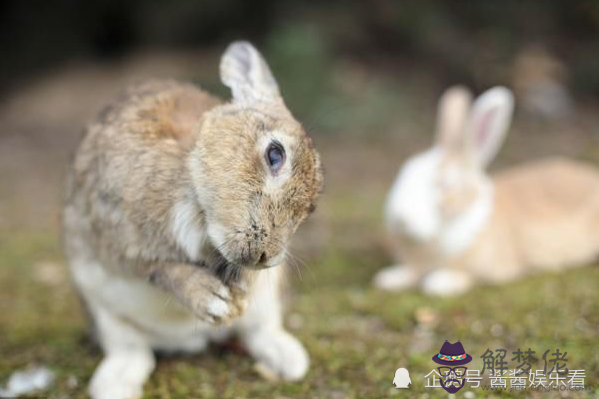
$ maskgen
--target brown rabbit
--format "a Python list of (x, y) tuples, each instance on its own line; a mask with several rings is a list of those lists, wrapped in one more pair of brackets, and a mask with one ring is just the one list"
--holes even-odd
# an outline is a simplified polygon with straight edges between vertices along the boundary
[(306, 133), (285, 106), (269, 68), (255, 48), (245, 41), (230, 44), (221, 61), (221, 80), (232, 90), (233, 100), (227, 104), (193, 86), (172, 81), (151, 82), (134, 87), (102, 112), (98, 120), (90, 125), (78, 149), (68, 179), (64, 216), (65, 247), (74, 279), (94, 321), (96, 334), (105, 354), (89, 385), (92, 399), (137, 399), (155, 364), (153, 350), (200, 351), (211, 341), (223, 339), (235, 332), (261, 367), (277, 377), (292, 380), (303, 378), (309, 364), (303, 345), (283, 329), (279, 291), (288, 242), (300, 223), (312, 212), (323, 182), (319, 157)]

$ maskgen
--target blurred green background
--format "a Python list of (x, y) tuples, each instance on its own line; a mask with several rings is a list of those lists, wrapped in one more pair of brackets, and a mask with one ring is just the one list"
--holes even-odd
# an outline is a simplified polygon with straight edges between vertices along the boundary
[[(544, 156), (560, 154), (599, 164), (599, 2), (595, 1), (273, 1), (114, 1), (9, 1), (0, 3), (0, 40), (3, 47), (0, 78), (0, 386), (14, 370), (37, 364), (47, 365), (56, 373), (57, 383), (41, 397), (81, 399), (100, 354), (87, 338), (84, 316), (71, 285), (61, 252), (59, 217), (63, 175), (83, 128), (108, 100), (130, 83), (149, 77), (170, 77), (194, 82), (226, 98), (228, 94), (217, 78), (218, 58), (230, 40), (251, 39), (265, 54), (291, 111), (306, 125), (322, 155), (326, 171), (326, 188), (316, 213), (297, 234), (288, 276), (293, 288), (285, 323), (306, 345), (312, 357), (312, 368), (303, 383), (271, 383), (261, 380), (248, 357), (219, 347), (200, 357), (162, 359), (146, 391), (146, 398), (330, 398), (447, 397), (444, 390), (424, 388), (424, 377), (435, 366), (431, 359), (445, 340), (460, 340), (474, 359), (470, 367), (482, 369), (481, 356), (487, 348), (550, 350), (568, 351), (570, 369), (585, 369), (591, 391), (558, 393), (486, 392), (465, 388), (457, 394), (470, 396), (599, 397), (599, 271), (596, 265), (553, 274), (534, 275), (503, 287), (481, 287), (459, 298), (444, 300), (427, 298), (417, 292), (386, 294), (372, 290), (370, 282), (375, 272), (393, 261), (382, 219), (382, 203), (400, 165), (410, 155), (431, 145), (437, 97), (449, 85), (463, 82), (478, 93), (498, 83), (514, 89), (518, 110), (508, 139), (492, 170)], [(408, 367), (413, 384), (408, 393), (391, 387), (397, 367)]]

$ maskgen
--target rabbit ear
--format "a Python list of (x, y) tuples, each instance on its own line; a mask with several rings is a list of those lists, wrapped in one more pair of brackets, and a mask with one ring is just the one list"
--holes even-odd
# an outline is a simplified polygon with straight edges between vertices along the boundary
[(511, 122), (514, 104), (513, 96), (510, 90), (504, 87), (494, 87), (478, 97), (473, 106), (467, 123), (466, 132), (474, 157), (478, 162), (481, 167), (485, 167), (494, 157), (497, 153), (505, 137)]
[(446, 90), (441, 97), (438, 104), (438, 109), (436, 139), (438, 144), (447, 149), (453, 149), (462, 147), (464, 143), (463, 130), (472, 100), (472, 95), (464, 86), (455, 86)]
[(260, 54), (253, 45), (245, 41), (238, 41), (230, 44), (221, 59), (220, 68), (220, 73), (222, 82), (231, 89), (234, 102), (238, 102), (250, 104), (260, 101), (267, 102), (280, 101), (280, 95), (278, 86), (268, 66)]

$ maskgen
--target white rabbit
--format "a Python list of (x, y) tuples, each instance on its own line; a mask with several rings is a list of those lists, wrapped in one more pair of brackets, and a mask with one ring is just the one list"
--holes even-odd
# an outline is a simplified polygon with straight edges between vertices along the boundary
[(401, 169), (388, 197), (385, 210), (385, 220), (402, 260), (401, 264), (382, 269), (374, 278), (374, 285), (382, 289), (396, 291), (420, 285), (427, 294), (446, 296), (466, 292), (477, 281), (495, 283), (507, 282), (533, 269), (556, 269), (572, 265), (580, 265), (593, 261), (599, 252), (599, 172), (583, 163), (567, 159), (553, 158), (531, 162), (488, 176), (484, 170), (499, 150), (510, 124), (513, 110), (513, 96), (508, 89), (501, 87), (492, 88), (483, 94), (471, 105), (471, 95), (465, 88), (453, 87), (440, 98), (436, 142), (432, 148), (409, 159)]
[(221, 79), (232, 90), (233, 100), (227, 104), (193, 86), (171, 81), (149, 82), (132, 88), (102, 112), (98, 120), (89, 126), (75, 156), (68, 180), (64, 213), (65, 248), (75, 282), (93, 321), (95, 332), (105, 355), (89, 384), (92, 399), (137, 399), (155, 364), (153, 350), (194, 352), (204, 349), (209, 342), (236, 334), (264, 371), (287, 380), (302, 379), (310, 363), (304, 347), (283, 328), (280, 294), (281, 274), (289, 241), (299, 224), (312, 212), (323, 182), (320, 161), (310, 139), (285, 106), (268, 66), (254, 47), (245, 41), (231, 44), (221, 60)]

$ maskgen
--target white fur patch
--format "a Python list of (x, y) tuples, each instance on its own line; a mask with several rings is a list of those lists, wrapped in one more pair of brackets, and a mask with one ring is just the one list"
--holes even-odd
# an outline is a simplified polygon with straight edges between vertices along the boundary
[(219, 298), (213, 298), (207, 305), (207, 310), (210, 315), (218, 317), (224, 317), (229, 314), (231, 309), (227, 303), (223, 300)]
[(224, 227), (217, 222), (213, 222), (208, 224), (207, 234), (209, 236), (213, 246), (218, 249), (221, 250), (225, 243), (226, 239), (225, 240), (226, 235)]
[(218, 288), (217, 294), (221, 297), (227, 300), (231, 298), (231, 294), (229, 288), (225, 287), (227, 286), (223, 286)]
[(172, 209), (171, 220), (173, 233), (177, 243), (193, 261), (199, 260), (200, 256), (200, 252), (205, 240), (205, 235), (200, 226), (199, 216), (196, 205), (187, 201), (181, 201), (176, 203)]
[(493, 205), (493, 186), (490, 184), (483, 188), (474, 204), (469, 207), (466, 211), (450, 223), (449, 225), (445, 226), (439, 238), (441, 249), (447, 254), (454, 255), (464, 251), (470, 246), (486, 224), (492, 211)]
[[(444, 154), (440, 148), (433, 148), (409, 160), (401, 170), (390, 192), (386, 207), (386, 218), (389, 230), (397, 234), (405, 234), (422, 242), (430, 242), (437, 239), (443, 253), (454, 255), (466, 250), (487, 223), (493, 207), (493, 188), (492, 183), (486, 183), (478, 194), (477, 199), (459, 216), (447, 224), (442, 219), (439, 202), (439, 198), (441, 194), (438, 183), (439, 171)], [(444, 170), (445, 183), (449, 186), (454, 185), (459, 179), (461, 171), (453, 168)]]
[(389, 229), (393, 232), (401, 233), (405, 232), (411, 236), (422, 241), (428, 241), (438, 234), (441, 227), (440, 215), (437, 203), (438, 189), (435, 180), (441, 159), (441, 153), (439, 149), (433, 148), (424, 153), (410, 159), (402, 168), (390, 192), (386, 206), (386, 218)]
[(247, 325), (248, 329), (260, 328), (264, 325), (261, 321), (269, 320), (274, 325), (280, 325), (282, 312), (281, 303), (279, 296), (280, 281), (283, 270), (280, 266), (266, 269), (256, 272), (256, 278), (251, 288), (251, 293), (248, 297), (249, 301), (245, 316), (247, 322), (251, 319), (253, 321)]

